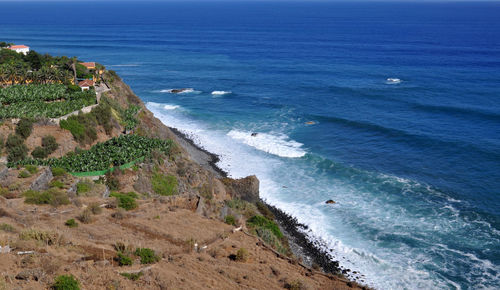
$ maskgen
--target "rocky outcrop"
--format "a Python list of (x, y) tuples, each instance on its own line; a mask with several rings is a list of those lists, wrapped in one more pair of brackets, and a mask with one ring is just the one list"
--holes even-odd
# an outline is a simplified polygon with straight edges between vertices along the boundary
[(8, 168), (4, 165), (0, 165), (0, 180), (1, 180), (5, 179), (8, 175)]
[(227, 191), (231, 196), (233, 198), (237, 198), (253, 203), (259, 201), (259, 181), (255, 175), (254, 175), (239, 179), (234, 179), (224, 178), (223, 182), (226, 187)]
[(18, 273), (15, 277), (16, 279), (21, 280), (31, 280), (38, 281), (44, 277), (45, 275), (44, 271), (42, 269), (38, 268), (36, 269), (30, 269), (24, 270)]
[(52, 172), (50, 168), (45, 168), (42, 172), (33, 182), (30, 187), (31, 190), (39, 191), (48, 189), (49, 188), (49, 184), (50, 182), (53, 178)]

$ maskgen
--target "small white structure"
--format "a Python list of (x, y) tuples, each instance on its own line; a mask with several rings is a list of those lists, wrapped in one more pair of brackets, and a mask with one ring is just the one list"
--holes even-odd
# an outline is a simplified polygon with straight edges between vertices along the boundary
[(10, 46), (8, 49), (12, 50), (18, 53), (21, 53), (25, 55), (30, 51), (30, 48), (28, 46), (22, 45), (12, 45), (14, 46)]
[(82, 90), (82, 91), (89, 90), (91, 86), (92, 88), (94, 85), (94, 81), (92, 80), (84, 80), (78, 83), (78, 84)]

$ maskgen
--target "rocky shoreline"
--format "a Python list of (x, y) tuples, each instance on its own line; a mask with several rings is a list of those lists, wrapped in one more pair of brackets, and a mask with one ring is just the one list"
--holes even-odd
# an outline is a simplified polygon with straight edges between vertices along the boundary
[[(289, 215), (278, 208), (267, 203), (263, 200), (260, 201), (264, 202), (274, 215), (277, 222), (289, 241), (292, 252), (297, 257), (306, 265), (310, 267), (320, 267), (324, 272), (332, 274), (341, 275), (349, 274), (350, 269), (343, 269), (339, 266), (339, 262), (330, 259), (328, 253), (322, 248), (311, 242), (303, 231), (308, 229), (307, 225), (299, 223), (296, 218)], [(206, 169), (211, 171), (222, 177), (228, 177), (228, 173), (218, 167), (216, 163), (220, 160), (219, 156), (202, 148), (186, 135), (177, 129), (167, 126), (176, 136), (179, 142), (188, 152), (195, 161)]]
[(177, 129), (166, 125), (176, 136), (178, 141), (188, 153), (193, 160), (206, 169), (214, 173), (219, 177), (228, 177), (228, 173), (223, 170), (215, 164), (220, 160), (219, 156), (204, 149), (199, 146), (191, 139), (185, 134)]

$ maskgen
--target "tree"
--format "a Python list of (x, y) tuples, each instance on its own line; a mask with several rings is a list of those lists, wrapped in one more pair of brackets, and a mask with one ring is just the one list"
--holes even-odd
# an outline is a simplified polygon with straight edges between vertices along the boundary
[(69, 61), (66, 64), (67, 67), (73, 72), (73, 76), (74, 84), (77, 84), (77, 70), (76, 65), (77, 61), (76, 57), (73, 57), (67, 60)]
[(29, 64), (32, 70), (39, 70), (42, 66), (42, 59), (40, 55), (36, 52), (32, 50), (33, 51), (29, 51), (29, 52), (24, 58)]

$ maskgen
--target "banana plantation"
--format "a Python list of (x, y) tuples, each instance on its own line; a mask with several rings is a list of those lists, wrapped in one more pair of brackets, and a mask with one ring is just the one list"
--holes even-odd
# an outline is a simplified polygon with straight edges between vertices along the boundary
[(116, 167), (150, 156), (155, 149), (165, 154), (169, 154), (172, 146), (172, 141), (145, 137), (136, 135), (122, 135), (104, 142), (96, 144), (90, 150), (82, 150), (78, 152), (69, 154), (61, 158), (35, 159), (28, 158), (14, 163), (12, 162), (7, 165), (13, 167), (20, 165), (27, 165), (46, 166), (63, 168), (69, 172), (84, 172), (101, 171)]

